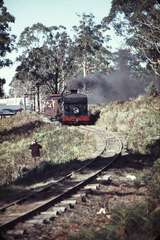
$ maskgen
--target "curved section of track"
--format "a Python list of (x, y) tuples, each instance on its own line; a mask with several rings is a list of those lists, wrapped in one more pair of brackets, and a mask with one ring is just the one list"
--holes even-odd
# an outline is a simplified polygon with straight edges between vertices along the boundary
[[(45, 215), (50, 215), (52, 211), (54, 216), (54, 206), (64, 200), (76, 193), (79, 190), (88, 184), (96, 178), (100, 174), (105, 170), (111, 167), (115, 160), (120, 156), (122, 149), (122, 144), (120, 140), (116, 140), (116, 137), (109, 138), (115, 141), (110, 141), (106, 139), (106, 134), (103, 130), (87, 127), (83, 127), (83, 130), (95, 132), (95, 134), (100, 136), (96, 139), (101, 139), (104, 144), (102, 148), (97, 150), (100, 150), (99, 154), (97, 158), (93, 159), (87, 164), (75, 171), (68, 174), (56, 182), (51, 184), (35, 194), (30, 195), (18, 200), (15, 204), (11, 204), (0, 213), (0, 232), (8, 231), (7, 230), (14, 227), (17, 223), (22, 222), (28, 219), (32, 218), (37, 215), (40, 215), (39, 219), (40, 218)], [(107, 161), (103, 161), (102, 164), (99, 164), (99, 158), (105, 156), (109, 145), (112, 146), (111, 142), (114, 142), (114, 146), (116, 141), (117, 141), (118, 146), (112, 157), (105, 157)]]
[(123, 144), (119, 136), (115, 133), (106, 131), (106, 129), (104, 128), (98, 128), (94, 126), (82, 126), (78, 128), (83, 131), (89, 131), (95, 134), (96, 138), (96, 145), (97, 151), (93, 154), (96, 156), (111, 157), (118, 153), (122, 151), (123, 145)]
[[(96, 141), (97, 149), (95, 153), (91, 156), (91, 161), (88, 162), (90, 163), (85, 164), (80, 168), (74, 171), (75, 172), (76, 172), (80, 171), (88, 166), (93, 162), (94, 162), (96, 157), (101, 156), (105, 150), (106, 146), (106, 143), (104, 135), (99, 129), (94, 129), (87, 127), (80, 127), (80, 129), (86, 132), (87, 131), (94, 133), (97, 137), (98, 137), (99, 141)], [(20, 204), (29, 199), (30, 198), (34, 197), (35, 195), (39, 194), (44, 191), (47, 191), (48, 189), (56, 184), (57, 184), (70, 177), (71, 177), (72, 173), (72, 171), (61, 178), (57, 180), (52, 183), (46, 185), (46, 186), (39, 190), (33, 193), (25, 195), (21, 197), (16, 200), (15, 200), (4, 206), (0, 207), (0, 213), (4, 212), (8, 208), (12, 207), (13, 205)], [(51, 124), (52, 122), (48, 120)]]

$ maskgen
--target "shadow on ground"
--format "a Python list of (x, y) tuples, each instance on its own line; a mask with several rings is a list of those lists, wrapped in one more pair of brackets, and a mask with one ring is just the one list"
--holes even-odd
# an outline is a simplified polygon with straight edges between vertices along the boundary
[(37, 167), (25, 173), (24, 174), (23, 176), (18, 178), (14, 183), (14, 184), (28, 186), (37, 183), (44, 181), (43, 182), (47, 181), (52, 178), (56, 180), (65, 175), (80, 168), (91, 161), (91, 159), (88, 159), (84, 161), (80, 161), (80, 160), (75, 159), (71, 161), (63, 163), (56, 164), (48, 161), (44, 161), (40, 163)]
[[(66, 163), (56, 164), (55, 164), (45, 161), (40, 163), (37, 167), (27, 172), (21, 177), (20, 177), (12, 184), (13, 185), (0, 187), (0, 205), (2, 205), (3, 201), (9, 199), (10, 201), (19, 197), (20, 196), (22, 196), (27, 193), (32, 193), (36, 190), (26, 190), (27, 188), (33, 184), (36, 184), (49, 181), (50, 179), (55, 180), (75, 170), (80, 168), (86, 164), (87, 164), (94, 159), (88, 159), (84, 161), (81, 161), (76, 159)], [(132, 154), (127, 154), (129, 155), (121, 156), (119, 157), (110, 169), (123, 169), (123, 170), (127, 168), (133, 169), (137, 170), (142, 171), (143, 168), (151, 168), (153, 165), (155, 159), (148, 155)], [(103, 167), (113, 158), (107, 158), (97, 157), (95, 162), (88, 168), (88, 171), (93, 169), (95, 170), (99, 168), (99, 167)]]
[[(94, 160), (92, 159), (88, 159), (84, 161), (81, 161), (76, 159), (69, 162), (57, 164), (54, 164), (50, 162), (45, 161), (40, 163), (39, 166), (38, 166), (30, 171), (26, 172), (23, 176), (17, 179), (14, 184), (28, 186), (36, 183), (48, 181), (51, 178), (55, 179), (55, 180), (69, 173), (78, 169), (92, 161)], [(132, 168), (137, 170), (141, 170), (145, 167), (152, 167), (154, 160), (148, 155), (132, 154), (128, 154), (130, 155), (120, 156), (114, 163), (114, 169), (119, 169)], [(98, 167), (103, 167), (113, 158), (111, 157), (107, 158), (97, 157), (88, 170), (96, 170), (100, 168)]]
[(32, 134), (33, 130), (40, 127), (40, 126), (44, 125), (44, 123), (40, 121), (35, 120), (37, 121), (27, 123), (23, 125), (18, 127), (14, 127), (11, 129), (7, 130), (7, 129), (0, 132), (1, 137), (0, 142), (1, 144), (4, 141), (8, 140), (12, 138), (14, 139), (16, 136), (20, 136), (26, 134)]

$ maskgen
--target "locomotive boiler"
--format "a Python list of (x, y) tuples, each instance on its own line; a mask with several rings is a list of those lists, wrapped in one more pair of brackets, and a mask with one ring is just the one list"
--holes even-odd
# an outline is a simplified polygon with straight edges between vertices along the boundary
[(51, 120), (55, 119), (60, 121), (64, 124), (89, 124), (90, 122), (90, 116), (88, 110), (88, 100), (87, 95), (79, 93), (77, 93), (77, 90), (71, 90), (70, 93), (66, 93), (61, 95), (59, 94), (55, 94), (47, 98), (46, 103), (44, 110), (45, 115), (49, 117)]

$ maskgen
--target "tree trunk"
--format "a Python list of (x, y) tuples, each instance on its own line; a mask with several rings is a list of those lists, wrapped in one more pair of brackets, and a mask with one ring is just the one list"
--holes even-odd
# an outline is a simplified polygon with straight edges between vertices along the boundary
[(39, 84), (37, 84), (37, 103), (38, 109), (38, 113), (40, 113), (40, 90), (39, 92), (40, 88)]
[(59, 70), (60, 69), (56, 68), (55, 81), (55, 92), (57, 95), (58, 91), (58, 80), (59, 74)]
[(83, 76), (85, 79), (86, 75), (86, 61), (84, 57), (83, 66)]
[(84, 91), (88, 90), (86, 88), (86, 78), (85, 80), (86, 76), (86, 58), (84, 56), (83, 65), (83, 72), (84, 82), (84, 86), (83, 87)]

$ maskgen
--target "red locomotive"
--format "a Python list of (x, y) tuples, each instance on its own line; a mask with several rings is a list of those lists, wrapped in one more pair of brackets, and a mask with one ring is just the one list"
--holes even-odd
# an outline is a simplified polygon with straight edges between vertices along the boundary
[(61, 94), (55, 94), (51, 96), (48, 97), (45, 105), (44, 112), (46, 116), (53, 120), (54, 119), (61, 121), (64, 124), (89, 124), (90, 122), (90, 116), (88, 112), (88, 100), (87, 96), (83, 94), (77, 93), (77, 90), (71, 90), (71, 92), (69, 93), (64, 94), (60, 95)]

